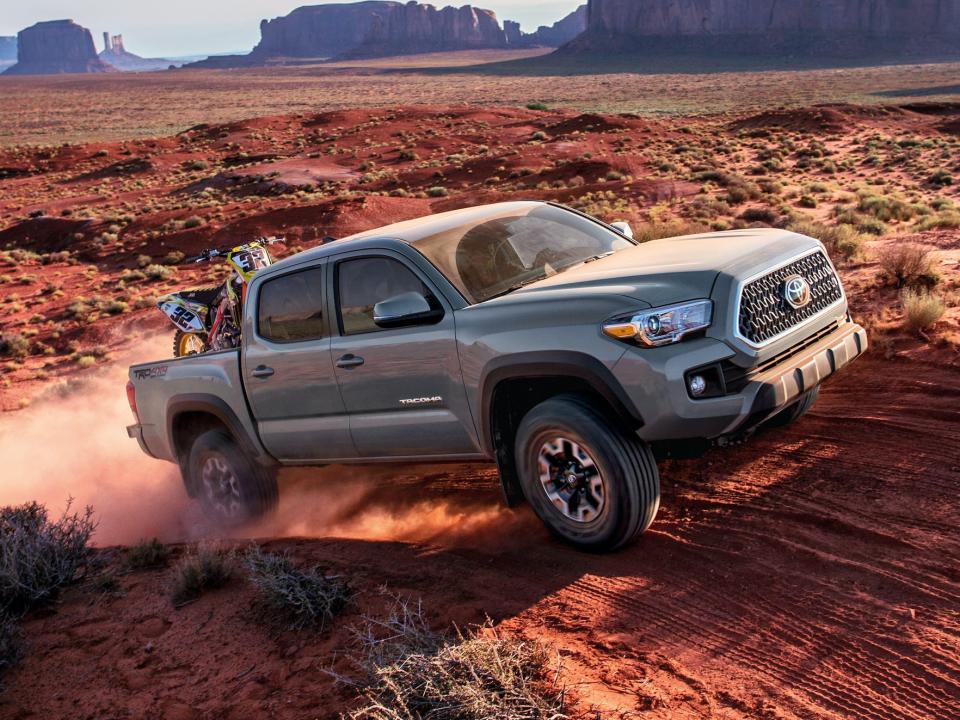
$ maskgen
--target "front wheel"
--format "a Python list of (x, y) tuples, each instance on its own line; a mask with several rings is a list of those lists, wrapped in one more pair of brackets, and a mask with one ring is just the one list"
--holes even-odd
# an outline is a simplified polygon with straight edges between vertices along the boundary
[(228, 432), (217, 429), (208, 431), (198, 436), (192, 445), (186, 465), (187, 481), (200, 502), (206, 515), (220, 525), (233, 526), (258, 518), (274, 508), (278, 500), (278, 487), (275, 472), (260, 465), (245, 452)]
[(518, 429), (515, 451), (518, 473), (525, 496), (535, 512), (554, 534), (581, 549), (598, 552), (615, 550), (625, 545), (651, 525), (658, 511), (660, 498), (659, 475), (652, 452), (646, 444), (611, 421), (587, 401), (575, 396), (562, 396), (542, 402), (525, 416)]
[(173, 343), (173, 351), (176, 358), (205, 353), (208, 349), (206, 341), (203, 336), (196, 333), (188, 332), (177, 330)]

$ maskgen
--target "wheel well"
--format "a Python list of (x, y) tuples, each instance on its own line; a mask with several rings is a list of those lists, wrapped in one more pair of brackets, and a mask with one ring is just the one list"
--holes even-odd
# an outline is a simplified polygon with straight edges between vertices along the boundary
[(600, 411), (624, 425), (632, 429), (641, 425), (638, 421), (625, 415), (623, 411), (612, 404), (585, 379), (567, 376), (532, 378), (514, 378), (503, 380), (496, 385), (491, 396), (489, 422), (489, 435), (500, 473), (505, 500), (510, 507), (522, 501), (523, 497), (517, 472), (514, 448), (517, 430), (525, 415), (536, 406), (552, 397), (572, 394), (583, 398)]
[(173, 443), (173, 448), (181, 468), (181, 472), (188, 491), (191, 497), (195, 494), (189, 478), (190, 474), (186, 470), (186, 466), (193, 441), (202, 434), (210, 430), (221, 429), (230, 434), (230, 431), (226, 424), (219, 418), (211, 413), (200, 411), (187, 411), (179, 414), (173, 419), (171, 436)]

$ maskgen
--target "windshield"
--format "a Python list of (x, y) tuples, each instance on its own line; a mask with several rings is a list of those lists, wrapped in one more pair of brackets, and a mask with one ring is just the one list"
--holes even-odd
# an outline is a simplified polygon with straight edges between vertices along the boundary
[(414, 242), (414, 246), (445, 274), (470, 303), (480, 303), (528, 284), (558, 274), (571, 267), (631, 246), (632, 242), (596, 222), (570, 211), (550, 205), (539, 205), (527, 210), (512, 210), (507, 214), (456, 227)]

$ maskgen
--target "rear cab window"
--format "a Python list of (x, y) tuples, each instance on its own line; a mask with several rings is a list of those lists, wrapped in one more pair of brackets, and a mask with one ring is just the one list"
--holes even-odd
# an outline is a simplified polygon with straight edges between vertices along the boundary
[(323, 309), (324, 276), (325, 268), (322, 266), (278, 276), (265, 281), (259, 292), (257, 324), (259, 336), (265, 340), (277, 343), (288, 343), (322, 339), (327, 336), (327, 327)]

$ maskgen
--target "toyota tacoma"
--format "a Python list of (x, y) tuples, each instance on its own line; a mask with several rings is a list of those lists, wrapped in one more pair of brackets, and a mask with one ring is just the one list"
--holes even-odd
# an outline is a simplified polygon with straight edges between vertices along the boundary
[(822, 382), (867, 350), (866, 332), (851, 319), (839, 277), (820, 241), (781, 229), (743, 229), (638, 243), (625, 223), (608, 224), (558, 204), (516, 201), (453, 211), (370, 231), (297, 254), (256, 273), (246, 293), (239, 348), (133, 366), (127, 395), (137, 421), (127, 431), (148, 455), (179, 464), (187, 492), (217, 519), (235, 524), (270, 511), (278, 499), (277, 471), (280, 466), (391, 462), (496, 462), (508, 505), (526, 501), (554, 534), (582, 549), (618, 549), (652, 524), (660, 502), (658, 459), (697, 456), (713, 446), (742, 440), (758, 427), (791, 424), (812, 407)]

